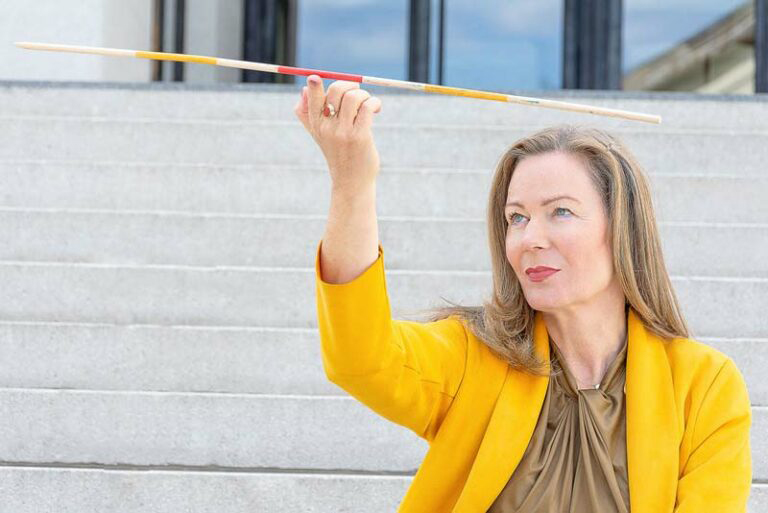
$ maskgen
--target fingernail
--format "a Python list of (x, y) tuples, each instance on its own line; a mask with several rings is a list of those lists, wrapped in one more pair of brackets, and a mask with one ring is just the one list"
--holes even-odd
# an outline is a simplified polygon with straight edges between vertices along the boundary
[(320, 82), (319, 78), (315, 76), (310, 76), (309, 78), (308, 76), (308, 81), (313, 85), (318, 85)]

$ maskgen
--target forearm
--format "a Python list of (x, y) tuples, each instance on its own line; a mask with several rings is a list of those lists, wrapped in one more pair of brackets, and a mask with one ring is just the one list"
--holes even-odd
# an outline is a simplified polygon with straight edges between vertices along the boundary
[(354, 192), (333, 189), (326, 228), (321, 247), (320, 268), (323, 280), (329, 283), (346, 283), (359, 276), (376, 261), (378, 254), (378, 223), (376, 213), (376, 189), (374, 181), (367, 189)]

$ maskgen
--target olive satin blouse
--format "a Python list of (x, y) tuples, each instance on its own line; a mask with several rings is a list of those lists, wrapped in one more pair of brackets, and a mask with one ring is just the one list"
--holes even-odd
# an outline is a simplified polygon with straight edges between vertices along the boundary
[(598, 388), (578, 389), (577, 382), (567, 366), (561, 353), (550, 337), (549, 342), (553, 373), (534, 432), (522, 458), (506, 485), (488, 510), (488, 513), (573, 513), (591, 511), (629, 513), (629, 493), (626, 446), (625, 393), (627, 340), (607, 370)]

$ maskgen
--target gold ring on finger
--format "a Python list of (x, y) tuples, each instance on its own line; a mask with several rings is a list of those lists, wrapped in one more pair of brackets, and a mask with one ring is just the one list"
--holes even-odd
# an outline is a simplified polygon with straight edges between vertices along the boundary
[(323, 112), (324, 116), (329, 117), (334, 117), (336, 114), (336, 110), (333, 104), (328, 103), (325, 108)]

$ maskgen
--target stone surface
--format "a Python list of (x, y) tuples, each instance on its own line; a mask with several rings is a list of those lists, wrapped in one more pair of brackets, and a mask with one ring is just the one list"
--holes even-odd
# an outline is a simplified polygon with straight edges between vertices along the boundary
[[(299, 86), (0, 82), (0, 239), (0, 391), (0, 500), (10, 512), (50, 511), (169, 511), (394, 511), (428, 447), (412, 433), (377, 416), (326, 379), (321, 363), (316, 327), (314, 259), (328, 210), (329, 180), (321, 153), (292, 112)], [(768, 251), (767, 98), (571, 91), (535, 95), (663, 115), (661, 126), (528, 107), (370, 87), (385, 105), (374, 126), (382, 163), (376, 204), (394, 318), (419, 319), (419, 309), (445, 304), (440, 298), (476, 305), (490, 293), (489, 257), (485, 232), (486, 189), (500, 155), (517, 137), (557, 122), (599, 125), (620, 136), (640, 159), (651, 183), (666, 265), (695, 338), (731, 356), (747, 380), (753, 411), (753, 486), (749, 512), (768, 510), (768, 386), (762, 378), (768, 370)]]

